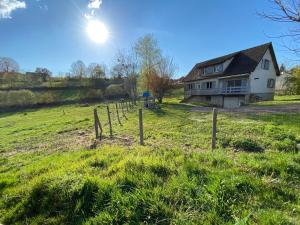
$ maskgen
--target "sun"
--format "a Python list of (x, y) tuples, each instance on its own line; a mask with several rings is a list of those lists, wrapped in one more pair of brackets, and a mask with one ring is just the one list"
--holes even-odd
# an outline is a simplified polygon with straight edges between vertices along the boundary
[(101, 22), (97, 20), (91, 20), (90, 22), (89, 20), (86, 30), (91, 40), (97, 43), (104, 43), (107, 41), (109, 34), (107, 29), (105, 25)]

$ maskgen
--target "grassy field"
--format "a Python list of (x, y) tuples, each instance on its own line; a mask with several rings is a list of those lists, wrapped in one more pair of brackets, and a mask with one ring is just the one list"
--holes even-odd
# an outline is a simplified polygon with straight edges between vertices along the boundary
[[(191, 105), (179, 104), (177, 99), (168, 99), (159, 110), (154, 111), (144, 110), (144, 124), (145, 146), (138, 145), (138, 120), (137, 107), (126, 115), (128, 119), (122, 118), (122, 126), (117, 124), (115, 110), (112, 114), (114, 139), (109, 139), (105, 104), (83, 107), (72, 105), (0, 114), (0, 195), (0, 223), (5, 224), (241, 224), (300, 224), (300, 156), (296, 149), (296, 144), (300, 142), (300, 114), (267, 114), (219, 113), (218, 118), (217, 149), (214, 153), (210, 151), (211, 113), (190, 112)], [(94, 140), (93, 125), (93, 107), (98, 107), (99, 116), (104, 126), (105, 139), (101, 142)], [(281, 97), (271, 104), (282, 104), (289, 99)], [(300, 104), (300, 100), (295, 97), (291, 101)]]

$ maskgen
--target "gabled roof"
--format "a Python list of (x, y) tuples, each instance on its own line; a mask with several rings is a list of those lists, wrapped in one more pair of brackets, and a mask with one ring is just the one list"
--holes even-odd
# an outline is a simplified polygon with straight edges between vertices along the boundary
[[(276, 73), (279, 77), (280, 73), (279, 68), (277, 62), (272, 44), (273, 43), (267, 43), (262, 45), (240, 51), (220, 57), (206, 61), (196, 64), (190, 72), (184, 79), (185, 82), (204, 79), (216, 77), (223, 77), (242, 74), (249, 74), (254, 71), (257, 66), (262, 59), (268, 49), (269, 49), (272, 57), (274, 66), (275, 66)], [(232, 59), (232, 60), (227, 68), (222, 73), (206, 75), (200, 75), (200, 70), (206, 67), (215, 65), (226, 61)]]

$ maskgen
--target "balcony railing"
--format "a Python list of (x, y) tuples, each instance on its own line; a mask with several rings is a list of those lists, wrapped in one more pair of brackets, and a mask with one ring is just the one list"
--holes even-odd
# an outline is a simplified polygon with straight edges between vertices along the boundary
[(238, 87), (227, 87), (211, 89), (194, 89), (185, 91), (185, 95), (190, 96), (205, 95), (209, 95), (226, 94), (245, 94), (249, 92), (249, 87), (247, 86), (242, 86)]
[(192, 95), (210, 95), (217, 94), (219, 93), (219, 89), (192, 89), (191, 92)]
[(221, 91), (223, 95), (224, 94), (233, 94), (240, 93), (244, 93), (248, 92), (248, 87), (246, 86), (240, 86), (238, 87), (223, 87)]

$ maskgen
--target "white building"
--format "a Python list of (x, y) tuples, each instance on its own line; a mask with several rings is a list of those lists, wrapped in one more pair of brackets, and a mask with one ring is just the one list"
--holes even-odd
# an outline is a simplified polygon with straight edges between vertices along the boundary
[(272, 44), (273, 43), (268, 43), (256, 47), (244, 50), (220, 57), (196, 64), (189, 74), (184, 79), (184, 91), (186, 100), (205, 102), (217, 106), (229, 108), (238, 107), (243, 104), (250, 102), (265, 100), (273, 100), (275, 91), (275, 87), (276, 77), (280, 75), (279, 69)]

